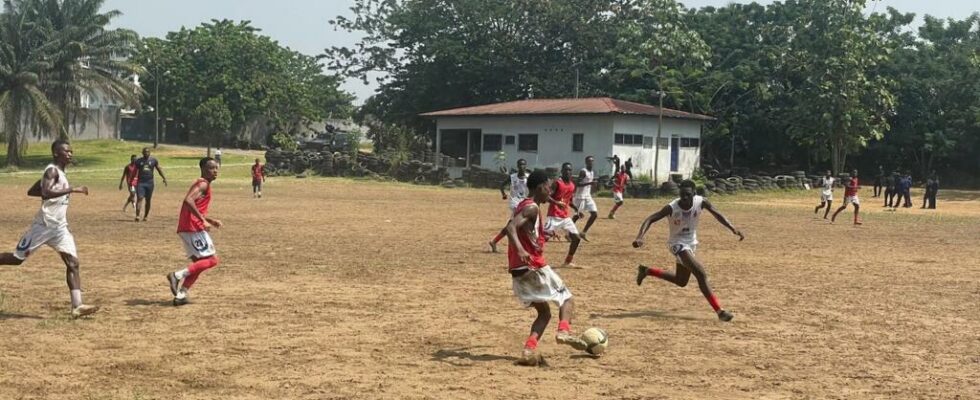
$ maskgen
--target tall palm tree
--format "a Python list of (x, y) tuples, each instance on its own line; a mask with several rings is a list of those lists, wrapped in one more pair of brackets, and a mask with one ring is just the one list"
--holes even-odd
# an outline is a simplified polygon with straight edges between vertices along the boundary
[(28, 132), (55, 131), (62, 135), (63, 127), (60, 113), (55, 105), (48, 99), (41, 86), (41, 77), (51, 66), (43, 50), (50, 47), (50, 42), (43, 40), (47, 36), (42, 26), (35, 23), (27, 0), (4, 0), (3, 12), (0, 16), (0, 119), (2, 123), (3, 135), (7, 141), (7, 166), (16, 166), (21, 164), (23, 152), (26, 148)]

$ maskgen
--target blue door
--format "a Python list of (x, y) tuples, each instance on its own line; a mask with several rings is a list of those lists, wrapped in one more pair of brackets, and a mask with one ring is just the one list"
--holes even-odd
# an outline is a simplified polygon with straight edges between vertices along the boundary
[(671, 156), (670, 161), (670, 171), (674, 172), (678, 171), (679, 155), (679, 138), (672, 136), (670, 146), (670, 152)]

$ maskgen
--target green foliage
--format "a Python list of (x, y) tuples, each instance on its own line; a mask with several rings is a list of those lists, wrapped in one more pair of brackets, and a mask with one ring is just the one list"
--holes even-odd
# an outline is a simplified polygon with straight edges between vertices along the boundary
[(292, 151), (297, 149), (298, 145), (296, 141), (293, 136), (287, 133), (281, 131), (277, 131), (272, 134), (271, 140), (273, 147), (279, 148), (283, 150)]
[(222, 98), (218, 97), (213, 97), (208, 99), (199, 105), (192, 111), (191, 118), (192, 126), (199, 134), (204, 135), (208, 138), (207, 142), (209, 146), (214, 143), (214, 138), (220, 137), (226, 133), (231, 127), (232, 117), (230, 111)]

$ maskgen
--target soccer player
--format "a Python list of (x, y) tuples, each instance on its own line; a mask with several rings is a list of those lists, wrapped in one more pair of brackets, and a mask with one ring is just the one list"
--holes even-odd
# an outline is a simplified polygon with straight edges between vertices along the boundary
[[(528, 195), (527, 178), (528, 173), (526, 169), (527, 165), (526, 160), (520, 158), (517, 162), (517, 171), (509, 175), (509, 177), (501, 182), (500, 191), (503, 200), (508, 200), (508, 196), (504, 189), (510, 184), (509, 211), (512, 215), (516, 206)], [(506, 236), (506, 224), (497, 235), (488, 242), (489, 247), (491, 252), (497, 253), (497, 243)]]
[(551, 187), (551, 194), (547, 200), (549, 204), (547, 215), (547, 222), (545, 226), (545, 232), (547, 236), (553, 235), (560, 229), (565, 230), (568, 234), (570, 245), (562, 268), (574, 268), (573, 258), (580, 243), (580, 239), (576, 225), (569, 216), (568, 208), (572, 208), (577, 212), (572, 200), (576, 187), (571, 178), (572, 164), (566, 162), (562, 166), (560, 179), (555, 180)]
[(613, 186), (612, 191), (613, 199), (615, 204), (608, 215), (608, 219), (615, 219), (615, 213), (624, 203), (624, 193), (627, 183), (630, 179), (630, 173), (629, 169), (625, 167), (621, 168), (618, 162), (615, 165), (616, 172), (613, 177)]
[(569, 345), (579, 350), (586, 349), (586, 343), (581, 339), (571, 334), (571, 323), (573, 308), (572, 294), (557, 273), (552, 270), (543, 255), (545, 236), (538, 206), (550, 198), (549, 177), (542, 171), (535, 171), (528, 177), (527, 182), (531, 197), (519, 202), (507, 227), (507, 235), (511, 244), (508, 248), (508, 270), (512, 277), (512, 288), (515, 295), (524, 307), (534, 307), (538, 314), (531, 327), (531, 332), (526, 341), (519, 364), (528, 365), (538, 365), (542, 359), (537, 351), (538, 343), (551, 319), (551, 311), (549, 302), (556, 302), (559, 308), (559, 321), (556, 342)]
[(593, 188), (598, 183), (594, 178), (593, 163), (594, 165), (594, 157), (590, 155), (585, 158), (585, 167), (580, 170), (578, 178), (574, 202), (578, 211), (572, 221), (576, 221), (582, 216), (584, 212), (589, 212), (590, 216), (585, 226), (579, 235), (583, 240), (588, 241), (587, 235), (590, 228), (597, 218), (597, 206), (591, 194)]
[(207, 157), (200, 160), (201, 177), (193, 183), (183, 201), (179, 216), (177, 233), (182, 240), (187, 253), (192, 262), (188, 267), (167, 275), (171, 292), (174, 296), (173, 305), (178, 306), (188, 303), (188, 291), (196, 281), (202, 272), (218, 265), (218, 260), (213, 242), (207, 231), (213, 227), (219, 228), (223, 225), (219, 220), (208, 217), (207, 214), (212, 197), (211, 184), (218, 176), (219, 166), (214, 159)]
[(831, 171), (827, 170), (824, 177), (821, 180), (822, 191), (821, 192), (821, 204), (815, 207), (814, 214), (817, 214), (820, 209), (826, 207), (823, 218), (826, 219), (831, 208), (833, 197), (833, 185), (835, 180), (832, 176)]
[(135, 198), (136, 200), (136, 186), (138, 182), (138, 168), (136, 164), (137, 157), (134, 153), (131, 157), (130, 163), (124, 168), (119, 185), (119, 190), (122, 190), (124, 181), (128, 188), (129, 196), (124, 204), (123, 211), (124, 213), (131, 204), (135, 210), (136, 205)]
[(150, 156), (150, 149), (145, 146), (142, 150), (142, 158), (136, 160), (136, 164), (138, 168), (138, 181), (136, 191), (137, 197), (135, 221), (139, 222), (141, 205), (145, 202), (145, 209), (143, 209), (143, 214), (142, 221), (146, 222), (151, 207), (152, 197), (154, 189), (154, 169), (159, 173), (166, 187), (167, 180), (157, 160)]
[(672, 273), (660, 269), (639, 265), (636, 282), (639, 286), (647, 276), (653, 276), (681, 287), (687, 286), (692, 273), (696, 279), (701, 291), (721, 321), (729, 321), (734, 317), (732, 313), (723, 309), (709, 286), (705, 268), (695, 257), (697, 243), (697, 229), (700, 217), (705, 210), (712, 214), (715, 219), (739, 237), (739, 241), (744, 240), (744, 235), (725, 217), (716, 210), (708, 200), (695, 194), (695, 183), (690, 180), (683, 180), (679, 186), (679, 198), (674, 200), (659, 211), (647, 217), (641, 225), (639, 233), (632, 244), (635, 249), (644, 245), (644, 237), (652, 224), (664, 218), (668, 218), (669, 235), (667, 244), (670, 251), (676, 258), (676, 271)]
[(852, 172), (849, 180), (845, 184), (845, 196), (842, 205), (836, 210), (831, 219), (831, 223), (833, 223), (839, 213), (846, 209), (849, 204), (854, 204), (854, 225), (863, 225), (859, 220), (860, 201), (858, 196), (858, 192), (860, 188), (858, 178), (858, 172), (855, 168)]
[(219, 167), (220, 167), (222, 163), (221, 159), (222, 153), (220, 146), (218, 146), (215, 151), (214, 156), (215, 161), (218, 163)]
[(262, 184), (265, 180), (264, 171), (264, 165), (260, 163), (260, 159), (256, 157), (255, 164), (251, 167), (252, 181), (253, 193), (253, 197), (262, 198)]
[(28, 196), (42, 198), (41, 207), (28, 231), (22, 236), (13, 253), (0, 253), (0, 265), (20, 265), (41, 246), (46, 244), (57, 251), (66, 267), (66, 278), (70, 293), (71, 308), (70, 314), (73, 319), (96, 313), (100, 307), (83, 304), (79, 262), (74, 239), (68, 228), (67, 219), (67, 210), (71, 193), (89, 194), (87, 186), (73, 187), (69, 184), (65, 170), (73, 156), (72, 148), (68, 142), (63, 140), (56, 140), (51, 146), (54, 162), (46, 166), (42, 178), (29, 189)]

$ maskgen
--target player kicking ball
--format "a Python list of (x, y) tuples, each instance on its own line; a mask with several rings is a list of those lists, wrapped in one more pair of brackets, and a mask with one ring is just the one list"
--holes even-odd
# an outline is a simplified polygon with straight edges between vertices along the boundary
[(641, 225), (638, 235), (632, 244), (635, 249), (644, 245), (644, 237), (652, 224), (666, 217), (669, 222), (668, 248), (676, 258), (676, 271), (672, 273), (659, 269), (647, 267), (643, 265), (638, 266), (636, 281), (639, 286), (647, 276), (653, 276), (682, 287), (687, 285), (692, 274), (695, 276), (701, 291), (721, 321), (730, 321), (734, 317), (732, 313), (721, 308), (719, 301), (710, 288), (704, 266), (695, 257), (697, 243), (697, 229), (700, 216), (705, 210), (709, 212), (722, 224), (738, 236), (740, 241), (744, 239), (744, 235), (731, 224), (729, 220), (717, 211), (708, 200), (695, 194), (695, 183), (689, 179), (680, 183), (680, 196), (662, 209), (646, 218)]
[(219, 166), (214, 159), (207, 157), (200, 160), (201, 177), (194, 182), (185, 197), (180, 211), (177, 231), (192, 262), (188, 267), (171, 273), (167, 275), (170, 289), (174, 297), (173, 304), (177, 307), (188, 303), (188, 291), (196, 281), (202, 272), (218, 265), (219, 260), (216, 256), (216, 251), (208, 230), (212, 227), (220, 228), (222, 224), (219, 220), (208, 217), (207, 214), (212, 197), (211, 184), (218, 176)]
[(549, 200), (551, 190), (548, 176), (542, 170), (530, 173), (527, 182), (531, 197), (523, 200), (516, 207), (512, 218), (506, 229), (509, 241), (508, 252), (509, 272), (512, 277), (512, 286), (514, 294), (524, 307), (534, 307), (537, 312), (537, 316), (533, 323), (518, 364), (534, 366), (541, 363), (542, 358), (538, 351), (538, 343), (551, 319), (551, 311), (549, 302), (555, 302), (559, 307), (559, 321), (556, 341), (561, 344), (566, 344), (583, 351), (587, 346), (586, 342), (571, 333), (571, 321), (573, 309), (572, 295), (559, 276), (548, 264), (543, 255), (543, 249), (546, 242), (539, 206)]

